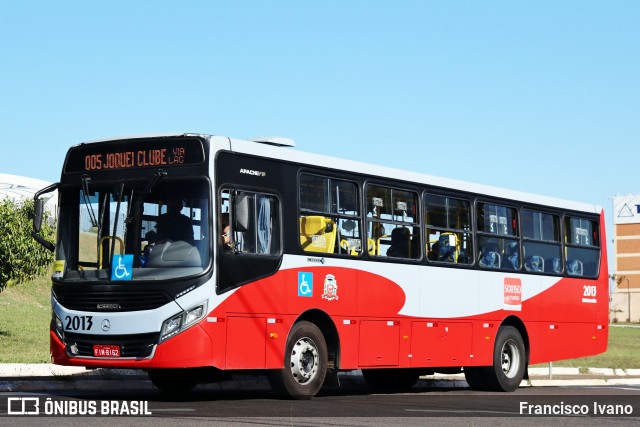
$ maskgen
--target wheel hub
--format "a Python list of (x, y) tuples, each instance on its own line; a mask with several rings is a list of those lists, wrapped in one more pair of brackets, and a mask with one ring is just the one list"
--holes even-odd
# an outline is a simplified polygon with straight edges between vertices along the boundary
[(293, 347), (291, 354), (291, 373), (298, 383), (303, 384), (313, 380), (317, 373), (319, 364), (319, 358), (317, 348), (314, 342), (308, 338), (300, 338)]
[(520, 355), (516, 344), (513, 340), (509, 340), (503, 345), (501, 353), (501, 361), (502, 369), (505, 375), (510, 378), (513, 378), (516, 374), (519, 368), (520, 362)]

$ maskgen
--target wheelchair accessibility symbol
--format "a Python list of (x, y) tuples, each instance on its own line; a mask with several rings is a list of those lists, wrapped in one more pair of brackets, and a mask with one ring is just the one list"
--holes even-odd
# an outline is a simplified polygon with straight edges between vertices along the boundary
[(128, 255), (114, 255), (112, 265), (112, 270), (111, 281), (123, 281), (132, 279), (132, 275), (133, 255), (132, 254)]
[(312, 297), (313, 293), (313, 273), (309, 272), (298, 272), (298, 297)]

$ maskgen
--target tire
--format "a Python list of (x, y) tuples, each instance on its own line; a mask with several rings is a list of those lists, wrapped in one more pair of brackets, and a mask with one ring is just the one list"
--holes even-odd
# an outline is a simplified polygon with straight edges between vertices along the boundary
[(417, 371), (410, 369), (362, 369), (363, 375), (366, 382), (372, 389), (393, 390), (405, 390), (409, 389), (415, 385), (419, 378), (419, 374)]
[(496, 391), (513, 392), (518, 388), (524, 377), (526, 366), (526, 355), (524, 343), (521, 335), (517, 329), (511, 326), (505, 326), (499, 329), (494, 348), (493, 366), (483, 370), (482, 378), (486, 384), (484, 384), (488, 389)]
[(161, 370), (154, 370), (148, 371), (148, 375), (154, 386), (164, 393), (172, 395), (188, 394), (198, 383), (198, 379), (194, 372), (188, 369), (163, 369)]
[(272, 389), (279, 394), (298, 399), (309, 399), (316, 395), (324, 383), (327, 372), (327, 346), (323, 334), (315, 324), (305, 321), (300, 321), (293, 326), (287, 340), (284, 358), (284, 369), (273, 371), (269, 378)]

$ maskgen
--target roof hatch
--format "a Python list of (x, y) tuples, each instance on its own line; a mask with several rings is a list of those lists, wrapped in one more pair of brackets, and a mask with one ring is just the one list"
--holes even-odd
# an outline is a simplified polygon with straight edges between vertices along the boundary
[(294, 140), (289, 138), (281, 137), (270, 137), (258, 136), (260, 137), (255, 137), (248, 139), (253, 142), (268, 144), (276, 146), (289, 147), (295, 147), (296, 145)]

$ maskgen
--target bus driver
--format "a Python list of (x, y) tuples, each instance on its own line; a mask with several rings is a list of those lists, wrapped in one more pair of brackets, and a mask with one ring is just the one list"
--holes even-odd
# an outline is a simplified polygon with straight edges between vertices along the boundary
[(194, 239), (194, 235), (191, 220), (188, 216), (182, 214), (181, 211), (184, 205), (182, 199), (169, 199), (167, 202), (167, 212), (159, 217), (157, 225), (157, 241), (161, 243), (168, 240), (174, 241), (181, 240), (191, 243)]

